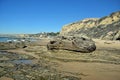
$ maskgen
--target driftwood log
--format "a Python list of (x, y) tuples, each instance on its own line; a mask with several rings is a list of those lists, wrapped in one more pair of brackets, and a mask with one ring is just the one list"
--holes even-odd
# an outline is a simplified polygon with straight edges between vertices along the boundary
[(60, 49), (75, 51), (79, 52), (88, 53), (96, 50), (96, 46), (94, 41), (92, 39), (81, 37), (74, 37), (68, 36), (70, 37), (61, 36), (63, 37), (60, 37), (56, 39), (50, 41), (47, 45), (48, 50), (52, 50), (57, 49), (55, 50)]

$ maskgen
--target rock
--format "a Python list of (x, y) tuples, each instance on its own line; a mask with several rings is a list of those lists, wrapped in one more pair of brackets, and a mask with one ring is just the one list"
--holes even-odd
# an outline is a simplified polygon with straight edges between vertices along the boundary
[(113, 39), (116, 40), (120, 40), (120, 29), (116, 34)]
[(62, 36), (60, 39), (60, 36), (58, 40), (58, 38), (51, 41), (47, 44), (47, 46), (48, 50), (59, 49), (69, 50), (74, 51), (86, 53), (88, 53), (96, 50), (96, 46), (94, 41), (91, 40), (93, 39), (90, 39), (82, 37), (78, 37), (72, 36), (74, 37), (70, 36)]
[(26, 48), (28, 44), (29, 46), (29, 43), (27, 42), (11, 42), (13, 43), (7, 42), (0, 42), (0, 49), (2, 50), (13, 49), (22, 48)]
[(115, 35), (115, 33), (111, 31), (109, 32), (108, 32), (106, 36), (101, 39), (109, 40), (113, 40), (113, 39)]
[(0, 80), (14, 80), (14, 79), (7, 77), (1, 77)]
[(66, 76), (62, 77), (63, 79), (64, 80), (80, 80), (82, 79), (77, 77), (71, 76)]
[[(115, 38), (119, 37), (119, 33), (118, 32), (116, 36), (116, 31), (117, 33), (120, 29), (120, 11), (116, 12), (115, 12), (111, 14), (108, 16), (107, 16), (100, 18), (92, 18), (86, 19), (76, 22), (63, 26), (63, 27), (60, 33), (61, 36), (72, 36), (79, 35), (83, 34), (91, 38), (103, 39), (112, 40), (118, 40)], [(112, 34), (108, 34), (111, 32), (112, 32)]]
[(28, 47), (26, 46), (26, 45), (22, 47), (24, 48)]
[(120, 29), (119, 31), (111, 32), (113, 31), (108, 32), (106, 36), (105, 36), (101, 39), (110, 40), (120, 40)]

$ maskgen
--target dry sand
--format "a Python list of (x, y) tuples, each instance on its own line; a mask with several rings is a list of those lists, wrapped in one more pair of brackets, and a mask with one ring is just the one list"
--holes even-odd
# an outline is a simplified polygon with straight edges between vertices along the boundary
[(61, 64), (58, 68), (59, 70), (67, 72), (74, 73), (78, 74), (79, 73), (82, 79), (83, 80), (120, 80), (120, 65), (111, 64), (97, 63), (90, 63), (76, 62), (66, 62), (62, 63), (64, 62), (60, 63), (62, 62), (58, 63)]
[[(82, 74), (80, 76), (82, 75), (82, 80), (120, 80), (120, 64), (116, 65), (117, 64), (102, 63), (94, 62), (96, 63), (86, 62), (88, 63), (84, 62), (57, 62), (60, 64), (59, 67), (56, 68), (62, 71), (74, 73), (78, 73)], [(106, 50), (104, 49), (111, 50), (115, 50), (113, 49), (118, 50), (120, 50), (120, 41), (110, 41), (102, 40), (94, 39), (95, 43), (96, 41), (97, 50), (101, 49), (102, 49)], [(119, 53), (118, 55), (120, 59), (120, 52), (118, 52)], [(103, 53), (102, 50), (100, 50), (102, 51), (98, 53)], [(113, 53), (114, 55), (114, 52)], [(119, 61), (120, 63), (120, 60)]]

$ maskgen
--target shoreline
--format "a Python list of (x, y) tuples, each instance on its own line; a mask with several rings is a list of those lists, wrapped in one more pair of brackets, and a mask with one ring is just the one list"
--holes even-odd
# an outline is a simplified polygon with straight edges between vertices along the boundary
[[(49, 40), (43, 40), (30, 44), (32, 45), (29, 45), (25, 48), (20, 48), (7, 50), (3, 50), (1, 51), (6, 51), (12, 53), (10, 54), (8, 52), (8, 55), (13, 55), (15, 54), (13, 53), (20, 55), (18, 56), (23, 56), (23, 58), (25, 58), (29, 60), (30, 58), (39, 61), (34, 64), (34, 66), (37, 65), (39, 65), (35, 67), (39, 72), (34, 72), (35, 71), (31, 66), (30, 70), (31, 69), (34, 73), (32, 74), (32, 75), (28, 73), (26, 67), (27, 67), (26, 64), (21, 64), (18, 66), (22, 66), (25, 68), (25, 72), (27, 72), (27, 74), (33, 77), (34, 77), (34, 74), (37, 73), (41, 74), (42, 75), (39, 70), (40, 69), (40, 65), (44, 66), (43, 67), (47, 66), (48, 67), (48, 71), (50, 71), (49, 75), (50, 74), (62, 74), (62, 76), (66, 76), (66, 75), (73, 78), (78, 78), (75, 80), (81, 80), (79, 79), (86, 80), (119, 80), (120, 78), (120, 58), (119, 54), (120, 56), (119, 50), (120, 52), (120, 42), (118, 41), (112, 41), (98, 40), (94, 40), (97, 47), (97, 48), (94, 52), (88, 53), (83, 53), (71, 51), (63, 50), (55, 50), (53, 51), (47, 50), (46, 43)], [(4, 59), (9, 59), (7, 55), (6, 54), (4, 58), (1, 54), (0, 54), (4, 62)], [(5, 77), (9, 78), (13, 78), (14, 80), (14, 77), (12, 77), (2, 76), (0, 79)], [(10, 63), (9, 64), (9, 66), (16, 66)], [(19, 68), (18, 71), (21, 71), (22, 69), (23, 68)], [(17, 74), (12, 74), (15, 75), (15, 76), (20, 73), (15, 73)], [(41, 69), (44, 71), (46, 68)], [(6, 63), (3, 65), (8, 64), (9, 63), (7, 63)], [(4, 64), (2, 63), (0, 63), (0, 64)], [(22, 72), (21, 76), (23, 74)], [(16, 57), (11, 57), (14, 58)], [(9, 72), (8, 74), (10, 75)], [(25, 75), (24, 76), (25, 78)], [(107, 76), (104, 76), (105, 75)], [(60, 79), (60, 76), (59, 77)]]

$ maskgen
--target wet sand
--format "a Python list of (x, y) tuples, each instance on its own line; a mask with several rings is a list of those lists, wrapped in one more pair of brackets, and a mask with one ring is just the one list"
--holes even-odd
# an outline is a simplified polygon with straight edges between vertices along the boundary
[(11, 52), (19, 54), (24, 54), (32, 56), (37, 60), (43, 59), (48, 62), (46, 65), (51, 65), (51, 68), (55, 69), (63, 74), (68, 75), (73, 75), (80, 78), (82, 80), (120, 80), (120, 41), (109, 41), (94, 39), (95, 42), (97, 47), (96, 51), (95, 51), (91, 53), (83, 53), (68, 51), (64, 50), (52, 51), (48, 51), (46, 47), (47, 46), (41, 46), (39, 41), (38, 43), (40, 44), (36, 46), (28, 46), (28, 47), (24, 49), (20, 49), (6, 50), (7, 52)]

